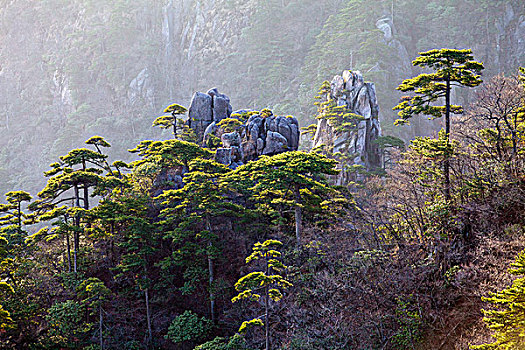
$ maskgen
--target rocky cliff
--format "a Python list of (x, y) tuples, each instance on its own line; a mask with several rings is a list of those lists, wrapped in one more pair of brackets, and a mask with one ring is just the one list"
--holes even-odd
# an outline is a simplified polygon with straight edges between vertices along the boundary
[(381, 167), (381, 157), (378, 146), (374, 141), (381, 135), (379, 120), (379, 109), (374, 83), (365, 82), (361, 73), (346, 70), (340, 75), (335, 75), (330, 84), (330, 90), (323, 98), (339, 107), (344, 107), (341, 112), (341, 116), (351, 114), (356, 115), (353, 127), (341, 129), (336, 126), (341, 121), (336, 118), (329, 118), (324, 114), (319, 115), (316, 131), (313, 142), (313, 148), (322, 147), (325, 152), (339, 155), (341, 174), (338, 178), (338, 183), (342, 184), (352, 179), (355, 172), (347, 166), (358, 165), (363, 167), (367, 170), (371, 171)]

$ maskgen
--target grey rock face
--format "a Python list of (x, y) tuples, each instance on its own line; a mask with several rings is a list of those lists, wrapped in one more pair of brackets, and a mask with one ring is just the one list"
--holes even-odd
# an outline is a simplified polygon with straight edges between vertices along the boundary
[(241, 142), (241, 138), (238, 132), (232, 132), (230, 133), (225, 133), (221, 136), (221, 140), (224, 147), (229, 148), (233, 146), (240, 146)]
[(215, 161), (217, 161), (217, 162), (225, 165), (230, 166), (232, 162), (232, 149), (230, 148), (218, 148), (216, 151), (215, 157)]
[[(269, 113), (261, 113), (246, 109), (237, 110), (233, 112), (229, 97), (219, 92), (217, 88), (212, 88), (205, 93), (195, 92), (189, 110), (189, 119), (188, 124), (195, 132), (199, 141), (205, 144), (211, 134), (221, 138), (223, 147), (217, 150), (215, 158), (218, 162), (234, 168), (251, 160), (255, 160), (262, 155), (271, 155), (298, 149), (300, 134), (298, 120), (292, 116), (276, 116)], [(226, 118), (240, 119), (247, 113), (251, 113), (247, 121), (237, 131), (226, 132), (218, 126), (219, 122)]]
[(224, 119), (229, 117), (231, 113), (231, 106), (229, 103), (229, 101), (223, 98), (218, 96), (214, 96), (213, 99), (213, 119), (216, 123)]
[(153, 81), (151, 77), (147, 68), (144, 68), (131, 82), (129, 85), (127, 95), (128, 93), (128, 100), (132, 106), (133, 105), (146, 101), (150, 106), (154, 106), (155, 98), (155, 90), (153, 85)]
[[(380, 136), (379, 109), (374, 84), (365, 82), (360, 72), (344, 71), (342, 75), (335, 76), (331, 84), (332, 88), (329, 96), (325, 97), (336, 100), (337, 106), (346, 106), (347, 111), (364, 117), (353, 131), (342, 132), (336, 131), (330, 120), (320, 118), (318, 122), (313, 147), (322, 147), (326, 150), (330, 149), (334, 153), (340, 152), (350, 156), (355, 155), (350, 164), (355, 165), (361, 165), (370, 170), (381, 167), (381, 157), (378, 147), (373, 141)], [(349, 176), (343, 170), (337, 180), (341, 184), (348, 180)], [(341, 169), (345, 169), (345, 164), (341, 164)]]
[(194, 129), (198, 137), (202, 139), (204, 132), (213, 119), (212, 108), (212, 98), (210, 95), (199, 92), (196, 92), (193, 97), (190, 105), (188, 114), (189, 118), (188, 123), (191, 128)]
[(236, 146), (233, 146), (229, 148), (218, 148), (215, 155), (215, 160), (219, 163), (223, 164), (233, 169), (234, 169), (243, 164), (242, 159), (242, 152), (240, 148)]
[(290, 150), (288, 147), (288, 140), (284, 136), (277, 132), (268, 131), (266, 138), (266, 144), (263, 150), (262, 155), (272, 155), (281, 153), (285, 151)]
[(205, 129), (203, 137), (203, 143), (205, 143), (209, 134), (213, 134), (217, 132), (218, 128), (214, 120), (209, 126)]
[(209, 89), (206, 94), (200, 92), (196, 92), (193, 97), (189, 110), (189, 118), (188, 125), (196, 132), (199, 142), (203, 141), (205, 134), (209, 134), (209, 132), (207, 133), (208, 126), (214, 122), (218, 122), (225, 118), (229, 118), (232, 112), (232, 108), (229, 97), (219, 92), (217, 88)]

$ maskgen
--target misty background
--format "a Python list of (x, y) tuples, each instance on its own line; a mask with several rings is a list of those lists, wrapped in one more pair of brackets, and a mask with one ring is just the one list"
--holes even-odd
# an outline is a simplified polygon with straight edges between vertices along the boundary
[[(515, 74), (518, 66), (525, 64), (525, 3), (521, 0), (387, 0), (223, 0), (211, 1), (187, 0), (0, 0), (0, 179), (0, 192), (22, 189), (35, 193), (44, 186), (42, 174), (57, 157), (80, 146), (92, 135), (103, 135), (113, 146), (110, 152), (112, 159), (130, 160), (127, 150), (142, 140), (165, 138), (170, 135), (150, 126), (167, 104), (175, 102), (187, 107), (194, 92), (216, 87), (231, 98), (233, 109), (268, 107), (278, 114), (296, 115), (303, 127), (314, 121), (314, 96), (321, 83), (346, 69), (360, 70), (367, 80), (376, 83), (383, 134), (410, 139), (416, 135), (432, 134), (435, 124), (417, 118), (410, 127), (394, 127), (395, 112), (391, 110), (401, 95), (394, 90), (402, 80), (418, 73), (410, 64), (419, 52), (434, 48), (472, 48), (476, 60), (485, 62), (484, 81), (499, 73)], [(458, 104), (468, 104), (473, 94), (466, 89), (455, 93)]]

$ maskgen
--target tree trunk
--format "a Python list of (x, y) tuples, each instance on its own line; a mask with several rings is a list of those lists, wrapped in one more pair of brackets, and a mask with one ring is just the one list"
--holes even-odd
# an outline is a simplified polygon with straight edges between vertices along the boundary
[[(74, 272), (77, 273), (77, 254), (79, 250), (79, 234), (78, 230), (75, 230), (74, 233)], [(79, 190), (78, 185), (74, 186), (75, 197), (76, 203), (75, 202), (76, 207), (80, 207), (80, 203)], [(80, 227), (80, 219), (77, 214), (77, 216), (75, 216), (75, 225), (77, 228)]]
[[(209, 279), (209, 287), (210, 309), (210, 317), (213, 323), (216, 323), (215, 300), (215, 295), (213, 289), (213, 285), (215, 277), (215, 273), (214, 262), (213, 258), (210, 256), (210, 252), (208, 252), (207, 257), (208, 261)], [(211, 226), (210, 219), (208, 214), (206, 214), (206, 226), (207, 230), (211, 233)], [(208, 248), (212, 247), (211, 239), (208, 243)]]
[(68, 272), (71, 272), (71, 266), (72, 268), (71, 259), (71, 252), (70, 241), (69, 234), (66, 234), (67, 253), (68, 267)]
[[(450, 135), (450, 98), (451, 88), (450, 81), (447, 77), (446, 86), (446, 103), (445, 124), (446, 138), (447, 146), (449, 145)], [(444, 162), (444, 192), (446, 201), (450, 202), (451, 198), (450, 193), (450, 155), (446, 154)]]
[(302, 211), (301, 202), (300, 189), (298, 184), (296, 184), (295, 187), (294, 191), (295, 199), (295, 213), (296, 239), (296, 243), (298, 247), (301, 245), (302, 229)]
[(18, 221), (18, 233), (21, 234), (22, 228), (22, 220), (21, 205), (21, 201), (18, 201), (18, 211), (17, 215)]
[(100, 349), (103, 350), (103, 319), (102, 308), (100, 304), (99, 307), (99, 339)]
[[(208, 257), (209, 279), (209, 284), (210, 310), (211, 318), (214, 324), (215, 323), (216, 323), (215, 300), (215, 296), (213, 291), (214, 275), (214, 263), (213, 259), (209, 256)], [(210, 241), (209, 246), (211, 246), (211, 242)]]
[[(269, 327), (269, 288), (268, 284), (265, 288), (265, 322), (264, 320), (265, 328), (265, 350), (270, 350), (270, 346)], [(265, 275), (268, 276), (269, 274), (269, 259), (267, 254), (265, 254), (266, 265), (265, 268)]]
[(270, 346), (269, 329), (269, 298), (268, 294), (269, 292), (269, 288), (268, 285), (265, 289), (265, 336), (266, 350), (270, 350)]
[(150, 316), (149, 301), (149, 297), (148, 290), (146, 287), (145, 292), (146, 311), (147, 321), (148, 333), (147, 348), (149, 348), (150, 343), (151, 345), (152, 337), (151, 320)]

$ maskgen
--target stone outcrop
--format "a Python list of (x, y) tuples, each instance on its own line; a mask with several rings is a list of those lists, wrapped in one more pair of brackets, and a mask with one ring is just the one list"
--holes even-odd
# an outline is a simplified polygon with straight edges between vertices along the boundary
[(410, 57), (406, 48), (396, 36), (395, 29), (394, 25), (390, 16), (385, 16), (376, 21), (376, 28), (383, 32), (383, 40), (386, 45), (392, 48), (394, 53), (397, 57), (398, 64), (390, 68), (394, 71), (389, 73), (394, 76), (396, 80), (406, 77), (411, 75), (411, 68), (412, 66)]
[(153, 107), (155, 104), (155, 92), (153, 80), (149, 72), (148, 68), (143, 68), (139, 73), (131, 82), (128, 87), (128, 93), (127, 91), (128, 99), (129, 103), (133, 106), (138, 105), (145, 103)]
[(275, 116), (271, 114), (261, 113), (257, 113), (250, 116), (246, 123), (243, 136), (242, 148), (244, 155), (244, 161), (255, 160), (259, 155), (272, 155), (292, 150), (297, 150), (299, 141), (299, 130), (297, 118), (290, 116)]
[[(345, 111), (362, 116), (363, 120), (358, 121), (355, 129), (348, 131), (337, 131), (331, 119), (321, 117), (318, 121), (316, 132), (314, 136), (313, 147), (322, 147), (327, 151), (334, 153), (342, 153), (351, 159), (350, 164), (341, 164), (341, 168), (345, 169), (347, 165), (360, 165), (371, 171), (381, 167), (381, 157), (378, 146), (373, 141), (380, 137), (379, 110), (374, 83), (365, 82), (360, 72), (344, 71), (342, 75), (337, 75), (332, 79), (330, 92), (326, 95), (326, 100), (330, 99), (334, 100), (337, 106), (346, 106)], [(338, 179), (339, 184), (345, 183), (353, 174), (343, 171)]]
[(194, 130), (199, 140), (202, 139), (210, 124), (218, 122), (225, 118), (229, 118), (232, 112), (232, 108), (229, 97), (220, 93), (214, 88), (209, 90), (206, 94), (201, 92), (196, 92), (193, 96), (191, 104), (189, 108), (188, 115), (189, 116), (188, 123), (189, 127)]
[[(229, 97), (221, 93), (214, 87), (206, 93), (196, 92), (193, 97), (188, 114), (188, 125), (195, 131), (199, 143), (207, 146), (210, 139), (214, 138), (221, 141), (221, 145), (216, 151), (215, 159), (219, 162), (233, 168), (264, 155), (272, 155), (298, 149), (300, 132), (297, 119), (292, 116), (275, 116), (270, 110), (256, 111), (243, 109), (233, 112)], [(226, 118), (237, 119), (236, 130), (227, 132), (220, 122)]]

